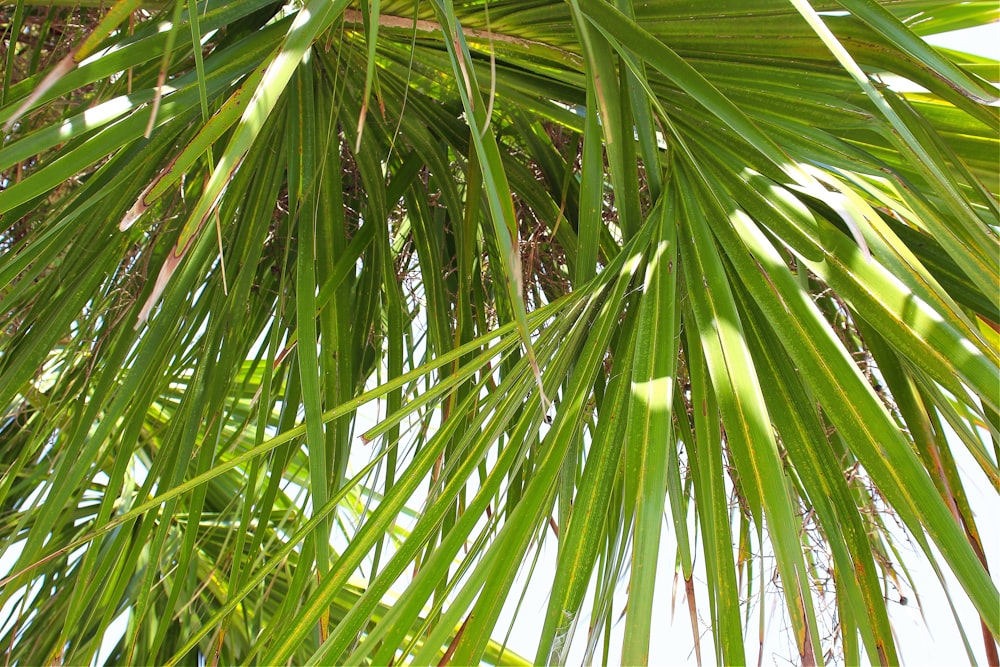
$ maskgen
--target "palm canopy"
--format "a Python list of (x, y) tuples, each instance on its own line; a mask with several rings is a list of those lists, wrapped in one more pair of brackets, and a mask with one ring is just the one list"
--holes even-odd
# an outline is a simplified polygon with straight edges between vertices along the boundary
[[(129, 627), (108, 657), (113, 664), (225, 663), (564, 662), (575, 644), (600, 661), (615, 621), (624, 613), (623, 663), (647, 662), (654, 590), (673, 566), (684, 581), (692, 624), (707, 618), (719, 662), (745, 663), (750, 606), (777, 576), (798, 660), (817, 664), (833, 649), (848, 662), (898, 663), (886, 595), (907, 573), (896, 545), (904, 530), (941, 572), (951, 572), (979, 613), (988, 654), (1000, 630), (998, 599), (955, 457), (969, 455), (998, 492), (998, 191), (996, 62), (928, 47), (920, 36), (996, 20), (994, 2), (754, 0), (750, 2), (456, 0), (120, 2), (106, 9), (3, 3), (6, 49), (0, 120), (6, 123), (0, 158), (2, 277), (0, 548), (11, 565), (0, 590), (9, 613), (0, 642), (13, 664), (92, 661), (110, 624), (124, 613)], [(557, 562), (535, 656), (504, 652), (500, 612), (520, 595), (511, 585), (544, 540), (556, 544)], [(919, 85), (921, 92), (901, 94), (884, 83), (892, 75)], [(660, 553), (666, 531), (677, 552)]]

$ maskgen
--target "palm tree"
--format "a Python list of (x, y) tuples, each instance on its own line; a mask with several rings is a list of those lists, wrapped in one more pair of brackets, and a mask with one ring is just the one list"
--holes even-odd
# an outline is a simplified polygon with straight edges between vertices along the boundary
[[(751, 660), (766, 621), (787, 628), (796, 661), (899, 662), (889, 609), (910, 587), (904, 541), (911, 541), (979, 612), (982, 628), (959, 628), (995, 665), (1000, 609), (965, 484), (981, 473), (1000, 494), (997, 98), (997, 62), (928, 46), (921, 36), (995, 21), (996, 3), (923, 0), (757, 0), (738, 2), (348, 0), (2, 2), (4, 41), (0, 163), (0, 394), (0, 551), (3, 557), (1, 646), (10, 665), (92, 662), (116, 618), (128, 628), (107, 655), (109, 664), (565, 663), (571, 648), (607, 662), (613, 641), (625, 664), (648, 663), (654, 597), (677, 574), (695, 635), (710, 628), (714, 661), (736, 664)], [(549, 590), (534, 656), (507, 651), (501, 610), (519, 603), (518, 575), (532, 569), (542, 547), (555, 551), (555, 569), (532, 582)], [(785, 605), (770, 617), (761, 602), (778, 590)]]

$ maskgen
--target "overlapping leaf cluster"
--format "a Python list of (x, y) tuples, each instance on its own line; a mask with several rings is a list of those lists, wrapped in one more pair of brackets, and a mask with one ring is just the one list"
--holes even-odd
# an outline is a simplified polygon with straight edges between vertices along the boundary
[[(906, 572), (895, 546), (897, 521), (940, 569), (951, 572), (981, 615), (988, 653), (1000, 631), (1000, 610), (954, 451), (970, 455), (998, 491), (998, 167), (996, 62), (927, 47), (920, 36), (995, 21), (996, 3), (850, 0), (463, 2), (452, 0), (121, 2), (104, 11), (4, 2), (3, 146), (0, 150), (0, 512), (4, 618), (0, 643), (12, 664), (90, 662), (112, 622), (123, 614), (129, 627), (109, 655), (110, 663), (496, 663), (522, 660), (503, 648), (502, 606), (517, 603), (516, 577), (548, 539), (559, 554), (534, 662), (562, 664), (574, 645), (606, 661), (622, 590), (628, 590), (621, 658), (627, 665), (647, 662), (654, 592), (675, 566), (684, 582), (695, 637), (704, 616), (718, 662), (745, 663), (751, 616), (772, 580), (779, 582), (797, 659), (818, 664), (831, 649), (848, 662), (898, 663), (885, 594)], [(900, 94), (889, 77), (908, 80), (925, 92)], [(676, 554), (660, 551), (665, 531), (676, 541)]]

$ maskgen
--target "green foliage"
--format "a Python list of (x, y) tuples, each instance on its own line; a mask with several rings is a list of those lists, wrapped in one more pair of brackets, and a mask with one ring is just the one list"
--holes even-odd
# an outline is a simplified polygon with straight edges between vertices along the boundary
[[(621, 654), (628, 665), (648, 662), (654, 593), (676, 568), (696, 636), (705, 617), (719, 662), (739, 665), (757, 650), (750, 613), (779, 584), (797, 661), (899, 662), (886, 597), (908, 577), (896, 543), (906, 534), (979, 610), (989, 655), (1000, 632), (1000, 608), (953, 448), (965, 448), (1000, 493), (997, 99), (995, 62), (929, 47), (921, 36), (996, 20), (995, 2), (754, 0), (750, 2), (449, 0), (147, 2), (123, 0), (106, 9), (0, 2), (4, 44), (0, 163), (0, 553), (9, 567), (0, 583), (0, 644), (11, 664), (90, 663), (114, 620), (124, 614), (128, 625), (108, 664), (565, 663), (573, 645), (607, 662), (612, 627), (624, 613)], [(544, 542), (557, 553), (551, 589), (535, 656), (505, 651), (501, 610), (521, 596), (514, 583)], [(884, 83), (893, 75), (925, 91), (905, 94)], [(677, 553), (660, 548), (669, 532)]]

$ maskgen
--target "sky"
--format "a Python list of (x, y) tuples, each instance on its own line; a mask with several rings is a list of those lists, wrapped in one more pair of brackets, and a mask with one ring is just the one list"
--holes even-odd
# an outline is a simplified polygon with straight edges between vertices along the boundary
[(959, 50), (974, 54), (1000, 60), (1000, 23), (994, 23), (989, 25), (963, 30), (954, 31), (933, 36), (926, 38), (928, 42), (937, 46)]

